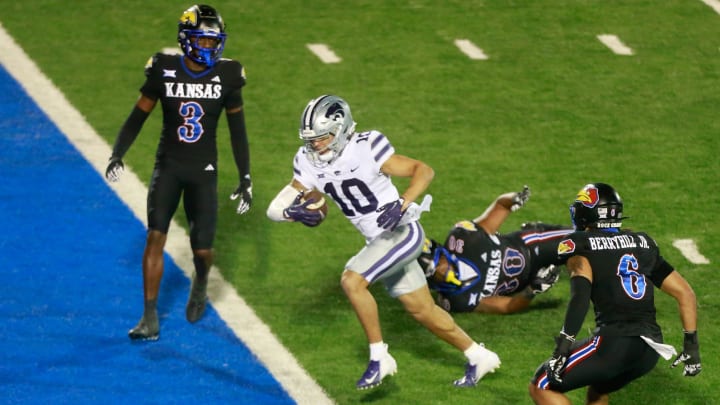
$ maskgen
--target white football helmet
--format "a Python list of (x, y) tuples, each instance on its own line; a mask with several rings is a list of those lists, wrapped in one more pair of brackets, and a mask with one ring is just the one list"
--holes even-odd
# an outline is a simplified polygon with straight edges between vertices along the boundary
[[(306, 155), (313, 165), (320, 167), (326, 166), (338, 157), (354, 132), (356, 123), (353, 121), (349, 105), (342, 98), (332, 95), (324, 95), (310, 101), (305, 108), (300, 118), (299, 137), (305, 144)], [(312, 141), (334, 134), (334, 138), (327, 148), (320, 151), (315, 150)]]

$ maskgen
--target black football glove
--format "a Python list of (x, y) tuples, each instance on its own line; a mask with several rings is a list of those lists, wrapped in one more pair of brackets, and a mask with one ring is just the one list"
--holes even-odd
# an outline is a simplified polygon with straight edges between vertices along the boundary
[(571, 346), (575, 340), (574, 337), (561, 332), (560, 335), (555, 338), (556, 343), (556, 347), (551, 358), (546, 361), (543, 365), (543, 367), (547, 373), (547, 377), (551, 384), (560, 384), (562, 381), (561, 375), (563, 372), (570, 353)]
[(377, 219), (378, 226), (384, 229), (392, 231), (395, 229), (404, 214), (402, 208), (404, 201), (401, 197), (399, 200), (388, 203), (377, 209), (377, 212), (381, 212)]
[(700, 355), (699, 354), (699, 344), (697, 336), (697, 331), (691, 332), (685, 331), (684, 336), (683, 350), (672, 363), (670, 367), (672, 368), (676, 367), (680, 362), (684, 363), (683, 375), (685, 376), (692, 377), (697, 375), (702, 371)]
[(119, 179), (124, 170), (124, 165), (121, 158), (117, 157), (111, 157), (108, 164), (105, 174), (106, 179), (111, 182), (115, 182), (119, 181)]
[(528, 200), (531, 194), (529, 187), (525, 185), (522, 191), (518, 192), (513, 196), (512, 200), (512, 204), (510, 208), (512, 212), (514, 212), (523, 207)]
[(300, 192), (295, 199), (292, 204), (283, 211), (284, 216), (297, 222), (300, 222), (307, 226), (312, 227), (318, 226), (324, 217), (320, 211), (310, 210), (307, 207), (312, 204), (317, 202), (313, 199), (309, 199), (302, 203), (303, 192)]
[(554, 265), (549, 265), (549, 266), (541, 268), (536, 274), (534, 279), (531, 282), (529, 286), (531, 290), (533, 295), (537, 295), (545, 292), (551, 288), (559, 279), (560, 273), (560, 268)]
[(240, 200), (236, 212), (239, 214), (243, 214), (247, 212), (251, 208), (252, 200), (252, 183), (249, 173), (242, 178), (238, 187), (230, 197), (233, 201), (240, 198)]

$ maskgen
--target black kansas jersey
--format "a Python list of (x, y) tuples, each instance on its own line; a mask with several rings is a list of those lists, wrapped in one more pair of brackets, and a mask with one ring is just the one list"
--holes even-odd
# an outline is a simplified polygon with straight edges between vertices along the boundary
[(157, 153), (158, 161), (167, 156), (180, 161), (199, 161), (215, 163), (217, 159), (216, 132), (220, 114), (223, 109), (233, 109), (243, 105), (241, 89), (245, 84), (245, 78), (243, 66), (239, 62), (228, 59), (220, 59), (212, 68), (199, 72), (190, 71), (182, 61), (183, 56), (158, 53), (151, 58), (145, 68), (146, 81), (140, 90), (143, 95), (155, 100), (161, 100), (164, 120), (162, 132)]
[(623, 230), (615, 232), (606, 230), (590, 230), (572, 233), (558, 244), (558, 254), (567, 259), (576, 255), (586, 257), (592, 266), (592, 284), (591, 299), (594, 304), (596, 327), (594, 334), (600, 336), (644, 336), (651, 337), (658, 342), (663, 342), (660, 328), (656, 321), (653, 286), (660, 288), (663, 281), (674, 269), (663, 258), (655, 241), (646, 234)]
[(489, 234), (482, 228), (471, 221), (463, 221), (456, 224), (449, 234), (444, 245), (455, 257), (449, 258), (450, 264), (456, 269), (457, 283), (438, 283), (433, 280), (429, 280), (431, 288), (438, 292), (441, 305), (447, 310), (453, 312), (473, 312), (483, 298), (491, 296), (507, 296), (523, 289), (528, 285), (539, 269), (552, 264), (559, 265), (564, 263), (564, 259), (559, 258), (557, 254), (557, 242), (563, 237), (571, 233), (572, 229), (551, 229), (545, 231), (527, 230), (504, 234)]

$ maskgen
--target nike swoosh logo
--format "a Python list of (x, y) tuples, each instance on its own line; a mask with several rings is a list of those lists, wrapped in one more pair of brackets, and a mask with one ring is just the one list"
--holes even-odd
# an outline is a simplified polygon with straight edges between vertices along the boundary
[(350, 170), (352, 172), (356, 171), (359, 167), (359, 166), (355, 168)]
[(374, 381), (377, 376), (379, 372), (375, 372), (374, 374), (369, 377), (365, 379), (365, 382), (369, 384), (370, 383), (374, 382)]

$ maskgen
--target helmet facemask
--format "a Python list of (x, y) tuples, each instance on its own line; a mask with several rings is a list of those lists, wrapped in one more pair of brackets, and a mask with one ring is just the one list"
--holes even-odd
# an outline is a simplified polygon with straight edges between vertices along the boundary
[[(432, 240), (426, 238), (422, 251), (417, 260), (424, 272), (428, 282), (436, 291), (443, 292), (453, 292), (458, 290), (463, 284), (459, 277), (459, 268), (466, 264), (460, 261), (455, 255), (443, 246)], [(438, 267), (443, 256), (445, 258), (444, 262), (444, 266)]]
[[(225, 25), (221, 17), (212, 7), (206, 6), (194, 6), (184, 12), (178, 24), (178, 42), (185, 55), (192, 60), (197, 63), (212, 67), (221, 57), (224, 47), (226, 38), (225, 29)], [(199, 44), (199, 40), (206, 38), (213, 39), (215, 45), (211, 47), (204, 47)]]
[[(207, 31), (185, 30), (179, 35), (188, 37), (188, 39), (181, 44), (184, 54), (197, 63), (212, 67), (221, 56), (224, 49), (224, 45), (226, 36), (224, 33), (214, 33), (211, 31)], [(216, 44), (214, 47), (202, 47), (199, 43), (200, 38), (209, 38), (214, 40)]]

